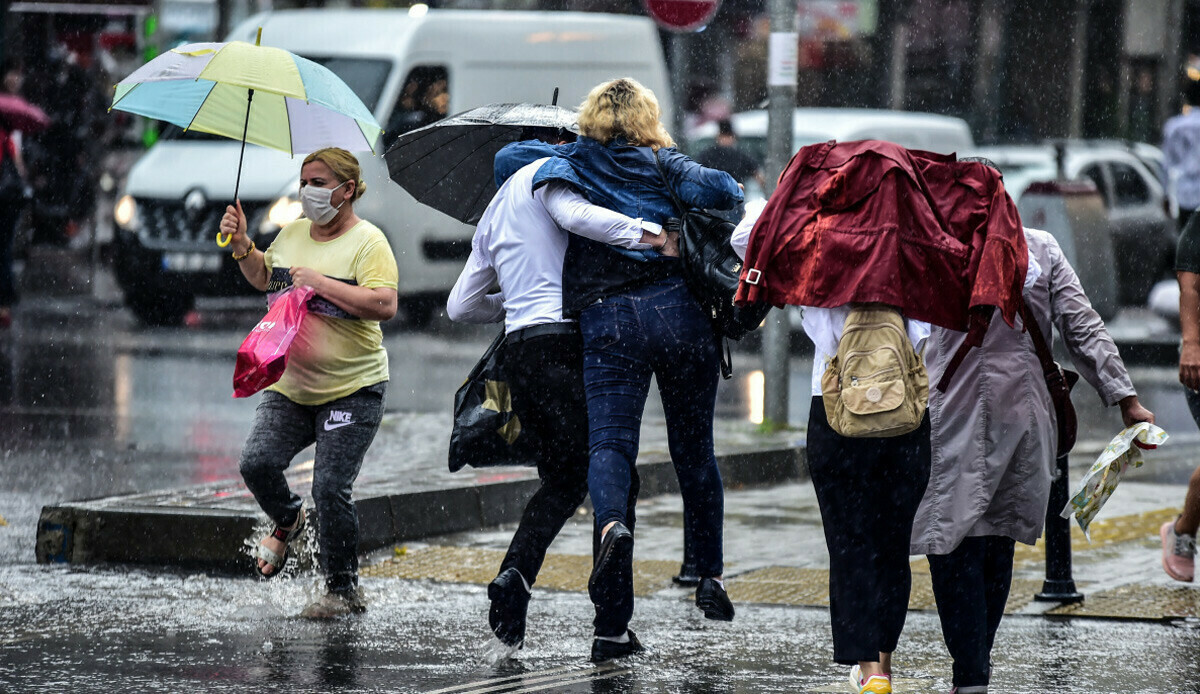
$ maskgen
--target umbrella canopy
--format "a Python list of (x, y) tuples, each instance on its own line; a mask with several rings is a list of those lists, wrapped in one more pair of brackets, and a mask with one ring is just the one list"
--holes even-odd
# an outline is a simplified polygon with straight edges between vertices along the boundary
[(199, 43), (182, 46), (156, 57), (117, 84), (111, 107), (171, 123), (187, 130), (196, 130), (264, 146), (293, 154), (333, 146), (355, 151), (372, 150), (382, 128), (354, 92), (329, 69), (282, 49), (234, 41), (229, 43)]
[(0, 94), (0, 126), (11, 131), (21, 131), (30, 133), (42, 131), (50, 125), (50, 119), (42, 109), (19, 96), (10, 94)]
[(494, 155), (505, 145), (519, 140), (527, 128), (559, 128), (576, 133), (576, 112), (558, 106), (539, 104), (491, 104), (467, 111), (403, 135), (386, 151), (385, 156), (391, 178), (419, 201), (468, 224), (476, 224), (496, 191), (493, 170)]

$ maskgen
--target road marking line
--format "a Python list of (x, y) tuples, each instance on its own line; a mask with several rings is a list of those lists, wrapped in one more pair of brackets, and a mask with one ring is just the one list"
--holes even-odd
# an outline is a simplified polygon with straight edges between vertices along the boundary
[[(603, 664), (592, 668), (586, 668), (576, 665), (563, 666), (546, 670), (529, 672), (512, 676), (488, 679), (431, 691), (425, 694), (447, 694), (451, 692), (462, 692), (480, 687), (510, 682), (510, 686), (517, 686), (527, 681), (531, 683), (580, 672), (600, 670), (605, 671), (610, 670), (617, 666), (610, 664)], [(492, 689), (485, 689), (478, 692), (494, 691)]]
[(561, 680), (544, 684), (534, 687), (527, 687), (522, 689), (510, 690), (511, 694), (527, 692), (533, 692), (554, 687), (590, 681), (597, 681), (611, 678), (634, 672), (634, 668), (630, 667), (627, 667), (606, 672), (592, 672), (586, 676), (571, 680)]

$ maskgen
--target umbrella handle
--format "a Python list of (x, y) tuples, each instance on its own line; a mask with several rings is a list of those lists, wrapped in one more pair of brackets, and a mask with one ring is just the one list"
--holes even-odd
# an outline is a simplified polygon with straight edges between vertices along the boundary
[(216, 242), (219, 247), (224, 248), (229, 246), (232, 240), (232, 234), (226, 235), (223, 242), (222, 239), (223, 234), (221, 232), (217, 232), (216, 237)]

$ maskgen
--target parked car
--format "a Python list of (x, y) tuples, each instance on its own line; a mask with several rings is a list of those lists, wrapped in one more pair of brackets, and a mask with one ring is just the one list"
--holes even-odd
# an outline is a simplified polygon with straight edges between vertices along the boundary
[[(1177, 234), (1166, 192), (1159, 177), (1152, 169), (1155, 148), (1140, 142), (1136, 147), (1116, 141), (1068, 141), (1064, 145), (1063, 178), (1067, 180), (1090, 180), (1097, 186), (1102, 196), (1111, 230), (1117, 267), (1118, 298), (1121, 305), (1145, 305), (1153, 285), (1171, 271)], [(1018, 204), (1022, 194), (1032, 183), (1060, 179), (1055, 144), (1048, 143), (1037, 145), (1011, 145), (976, 148), (966, 154), (985, 157), (995, 163), (1003, 173), (1005, 187)]]
[[(968, 124), (960, 118), (927, 113), (855, 108), (796, 108), (793, 114), (793, 152), (806, 145), (830, 140), (847, 141), (870, 139), (888, 140), (909, 148), (945, 153), (958, 152), (973, 148), (975, 144)], [(733, 114), (730, 119), (740, 145), (746, 152), (760, 161), (766, 161), (768, 114), (767, 110), (751, 110)], [(709, 122), (695, 128), (688, 133), (689, 151), (698, 152), (713, 144), (717, 133), (717, 123)]]

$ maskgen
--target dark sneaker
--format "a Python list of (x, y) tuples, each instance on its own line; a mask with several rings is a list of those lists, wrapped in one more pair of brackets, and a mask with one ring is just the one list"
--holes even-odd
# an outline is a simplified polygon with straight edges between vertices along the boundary
[(703, 611), (706, 618), (721, 621), (733, 621), (735, 610), (733, 605), (722, 585), (712, 578), (703, 578), (699, 582), (695, 595), (695, 605)]
[(330, 592), (303, 609), (299, 617), (310, 619), (329, 619), (354, 614), (360, 614), (366, 611), (366, 604), (357, 588), (348, 591), (336, 592)]
[(692, 564), (685, 563), (681, 565), (680, 572), (671, 579), (677, 585), (688, 587), (698, 586), (700, 582), (700, 578), (696, 567)]
[(609, 589), (613, 588), (623, 573), (628, 573), (632, 566), (633, 544), (633, 535), (624, 524), (618, 521), (614, 523), (604, 537), (588, 583), (589, 593), (593, 594), (597, 585)]
[(636, 654), (644, 650), (633, 631), (627, 630), (629, 641), (625, 643), (620, 643), (595, 637), (592, 645), (590, 661), (594, 663), (599, 663)]
[(525, 634), (527, 609), (530, 599), (530, 592), (526, 590), (522, 576), (514, 567), (501, 572), (488, 586), (488, 595), (491, 605), (489, 612), (489, 623), (496, 637), (508, 647), (521, 647)]

